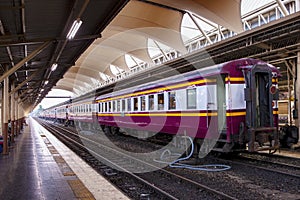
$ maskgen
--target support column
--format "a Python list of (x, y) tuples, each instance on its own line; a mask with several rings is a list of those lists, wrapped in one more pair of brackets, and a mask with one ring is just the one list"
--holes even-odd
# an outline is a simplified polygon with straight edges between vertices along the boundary
[(20, 106), (18, 103), (18, 109), (17, 122), (17, 128), (18, 134), (21, 134), (20, 129), (21, 131), (20, 126)]
[(8, 94), (9, 80), (7, 76), (6, 78), (4, 78), (3, 84), (2, 109), (3, 115), (2, 113), (3, 118), (2, 121), (3, 139), (3, 155), (7, 155), (9, 153), (8, 148), (8, 117), (9, 113), (8, 102), (9, 96)]
[(23, 127), (24, 115), (24, 111), (21, 105), (19, 105), (19, 113), (18, 111), (19, 114), (18, 119), (19, 117), (18, 121), (19, 119), (19, 130), (20, 134)]
[(19, 123), (18, 118), (19, 120), (18, 116), (19, 108), (18, 104), (18, 100), (16, 100), (16, 105), (15, 103), (16, 108), (15, 106), (16, 111), (16, 115), (15, 113), (16, 118), (15, 123), (16, 135), (19, 135), (20, 131), (19, 133), (19, 130), (18, 126), (19, 128)]
[(18, 136), (17, 127), (17, 115), (18, 105), (18, 101), (16, 99), (16, 93), (13, 94), (14, 100), (14, 133), (17, 137)]
[(299, 127), (300, 123), (299, 125), (300, 119), (299, 121), (300, 113), (300, 108), (299, 110), (300, 106), (299, 104), (300, 100), (300, 50), (297, 54), (297, 62), (296, 69), (297, 73), (296, 88), (296, 96), (295, 109), (297, 109), (296, 111), (298, 115), (298, 117), (299, 118), (295, 119), (295, 125), (298, 127), (299, 131), (299, 139), (298, 143), (300, 143), (300, 125)]
[[(15, 135), (14, 132), (14, 118), (15, 118), (14, 114), (15, 114), (14, 110), (15, 106), (14, 105), (15, 101), (14, 99), (14, 95), (13, 93), (10, 97), (11, 102), (10, 107), (10, 109), (11, 113), (10, 111), (11, 126), (11, 141), (12, 143), (16, 142), (14, 140)], [(12, 84), (12, 86), (11, 90), (15, 89), (14, 88), (14, 84)]]

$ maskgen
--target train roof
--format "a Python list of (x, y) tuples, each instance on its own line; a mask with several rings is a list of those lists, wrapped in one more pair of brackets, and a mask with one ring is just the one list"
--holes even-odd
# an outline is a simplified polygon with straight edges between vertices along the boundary
[(116, 91), (112, 91), (106, 94), (100, 95), (95, 99), (98, 100), (107, 98), (118, 95), (146, 90), (147, 89), (155, 88), (163, 86), (167, 86), (175, 84), (179, 82), (183, 82), (190, 81), (196, 79), (200, 77), (212, 76), (220, 74), (229, 74), (234, 77), (243, 73), (239, 69), (240, 67), (245, 66), (264, 65), (268, 65), (271, 69), (273, 71), (279, 72), (276, 67), (265, 62), (260, 60), (249, 58), (244, 58), (223, 63), (201, 68), (196, 70), (180, 74), (166, 78), (157, 78), (157, 80), (148, 83), (144, 83), (140, 85), (120, 90)]
[[(131, 93), (134, 91), (138, 91), (161, 86), (165, 86), (174, 84), (180, 82), (179, 80), (183, 81), (192, 80), (200, 77), (212, 75), (223, 74), (229, 73), (230, 74), (234, 74), (232, 73), (237, 70), (231, 66), (238, 66), (236, 67), (245, 66), (250, 66), (259, 64), (263, 65), (267, 65), (272, 68), (272, 71), (276, 71), (279, 75), (279, 72), (276, 67), (265, 62), (260, 60), (249, 58), (243, 58), (245, 59), (240, 59), (218, 64), (207, 67), (202, 67), (197, 70), (197, 66), (194, 66), (195, 70), (189, 72), (181, 73), (183, 72), (178, 72), (170, 77), (160, 77), (160, 75), (156, 75), (153, 77), (151, 77), (152, 81), (146, 82), (146, 78), (145, 81), (139, 81), (143, 83), (136, 86), (130, 86), (124, 89), (124, 85), (128, 84), (129, 85), (133, 85), (134, 81), (135, 81), (134, 77), (130, 77), (130, 79), (125, 79), (121, 81), (123, 83), (114, 83), (110, 85), (106, 86), (102, 88), (99, 88), (86, 94), (69, 100), (54, 106), (50, 107), (44, 110), (54, 109), (58, 107), (72, 103), (79, 103), (88, 99), (92, 101), (126, 93)], [(177, 70), (173, 69), (172, 73)], [(190, 65), (194, 65), (191, 62)]]

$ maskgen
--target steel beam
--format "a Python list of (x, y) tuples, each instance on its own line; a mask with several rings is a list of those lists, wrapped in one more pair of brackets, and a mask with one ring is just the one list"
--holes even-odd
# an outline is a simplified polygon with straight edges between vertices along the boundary
[(23, 59), (23, 60), (18, 63), (13, 67), (3, 74), (0, 78), (0, 82), (1, 82), (7, 77), (8, 77), (20, 68), (27, 62), (29, 61), (36, 56), (42, 51), (46, 48), (47, 48), (50, 43), (50, 41), (48, 41), (46, 42), (39, 47), (29, 55)]

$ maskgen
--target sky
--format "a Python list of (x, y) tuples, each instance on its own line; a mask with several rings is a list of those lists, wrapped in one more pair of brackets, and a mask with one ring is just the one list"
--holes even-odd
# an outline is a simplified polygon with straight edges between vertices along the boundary
[[(41, 102), (36, 108), (37, 110), (40, 106), (41, 105), (43, 109), (44, 107), (44, 109), (52, 106), (63, 102), (69, 100), (66, 98), (44, 98)], [(73, 93), (65, 90), (57, 89), (52, 89), (48, 94), (47, 96), (73, 96)]]

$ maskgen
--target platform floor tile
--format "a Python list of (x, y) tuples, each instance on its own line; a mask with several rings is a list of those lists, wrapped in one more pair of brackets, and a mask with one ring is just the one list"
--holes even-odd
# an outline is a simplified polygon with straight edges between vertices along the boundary
[(41, 137), (30, 130), (29, 126), (25, 126), (23, 133), (16, 138), (16, 142), (12, 146), (8, 155), (0, 155), (0, 199), (11, 200), (66, 200), (77, 199), (68, 183), (61, 172), (53, 157), (45, 145)]
[[(93, 195), (95, 199), (104, 200), (125, 200), (130, 199), (125, 195), (118, 189), (110, 183), (87, 164), (79, 157), (72, 151), (68, 148), (54, 136), (36, 122), (35, 120), (31, 119), (32, 123), (35, 127), (36, 131), (40, 137), (46, 137), (54, 148), (65, 161), (79, 179), (85, 186)], [(79, 184), (75, 181), (70, 184)]]

